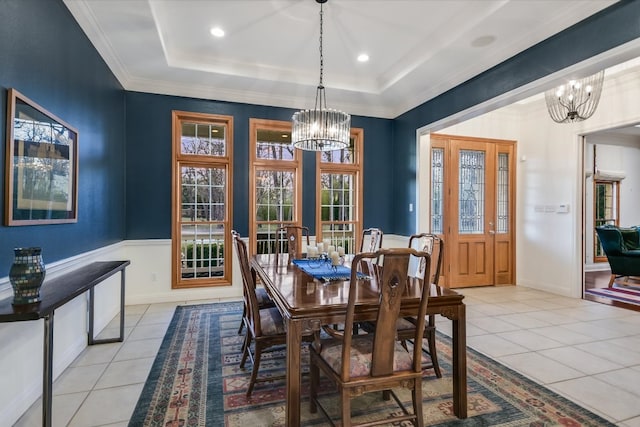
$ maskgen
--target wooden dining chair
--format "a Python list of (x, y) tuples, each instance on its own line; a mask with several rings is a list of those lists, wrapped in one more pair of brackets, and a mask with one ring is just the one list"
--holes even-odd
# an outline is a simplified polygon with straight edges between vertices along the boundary
[[(250, 269), (246, 245), (238, 233), (234, 233), (233, 238), (240, 265), (243, 287), (243, 291), (246, 313), (242, 319), (247, 330), (242, 350), (243, 355), (239, 366), (243, 369), (247, 358), (251, 359), (253, 366), (249, 384), (246, 395), (249, 399), (256, 383), (284, 378), (284, 375), (276, 377), (272, 376), (264, 378), (258, 378), (258, 374), (262, 353), (277, 346), (282, 346), (286, 344), (286, 332), (281, 314), (276, 307), (260, 307), (256, 294), (255, 278)], [(312, 331), (303, 331), (303, 340), (309, 342), (313, 339)], [(254, 346), (253, 352), (251, 348), (252, 342)]]
[[(384, 256), (384, 267), (374, 287), (369, 279), (358, 279), (357, 268), (352, 268), (346, 312), (344, 322), (345, 328), (341, 336), (326, 338), (319, 334), (310, 346), (310, 410), (313, 414), (319, 409), (333, 423), (326, 410), (318, 400), (319, 375), (321, 370), (337, 387), (340, 394), (341, 426), (364, 425), (369, 426), (387, 424), (391, 421), (399, 424), (409, 420), (419, 427), (423, 427), (422, 390), (422, 350), (416, 346), (411, 352), (401, 346), (396, 337), (396, 322), (400, 314), (401, 303), (408, 286), (419, 286), (421, 290), (420, 304), (412, 313), (417, 320), (413, 338), (417, 343), (422, 337), (424, 332), (429, 286), (421, 286), (420, 279), (412, 278), (407, 274), (411, 255), (424, 259), (428, 269), (431, 259), (428, 253), (409, 248), (393, 248), (355, 255), (352, 266), (363, 265), (359, 262)], [(362, 394), (382, 390), (384, 398), (390, 394), (401, 408), (402, 415), (377, 421), (368, 421), (364, 424), (351, 424), (351, 399)], [(378, 290), (379, 302), (375, 307), (376, 329), (370, 334), (353, 335), (357, 297), (365, 286)], [(399, 387), (411, 388), (413, 413), (407, 410), (392, 390)]]
[[(255, 291), (258, 307), (263, 308), (274, 307), (275, 305), (264, 288), (260, 287), (254, 285)], [(243, 312), (242, 317), (238, 330), (238, 335), (240, 335), (245, 327), (245, 323), (244, 319), (247, 314), (247, 304), (245, 303), (243, 308)], [(234, 242), (236, 236), (241, 239), (240, 235), (234, 229), (231, 232)], [(234, 244), (235, 247), (235, 241)]]
[[(375, 252), (382, 248), (382, 243), (384, 232), (378, 228), (368, 228), (363, 230), (360, 242), (360, 247), (358, 253), (367, 252)], [(364, 273), (370, 275), (376, 275), (382, 259), (378, 258), (376, 259), (370, 259), (362, 260)]]
[(382, 248), (382, 244), (383, 236), (384, 234), (382, 230), (378, 228), (368, 228), (363, 230), (360, 243), (360, 247), (358, 252), (374, 252)]
[[(444, 244), (442, 239), (434, 234), (423, 233), (410, 236), (408, 247), (429, 253), (431, 256), (430, 262), (428, 267), (424, 264), (424, 260), (415, 258), (411, 260), (409, 267), (409, 274), (414, 277), (425, 279), (425, 283), (438, 284), (442, 265)], [(435, 315), (428, 315), (427, 322), (424, 332), (424, 338), (427, 342), (428, 349), (423, 349), (429, 356), (431, 363), (423, 365), (423, 369), (428, 369), (433, 368), (435, 374), (438, 378), (442, 377), (437, 355)], [(412, 339), (417, 322), (416, 317), (406, 317), (399, 320), (397, 324), (398, 332), (398, 337), (405, 346), (407, 341)]]
[(276, 260), (278, 261), (279, 254), (284, 252), (286, 247), (286, 252), (288, 255), (288, 263), (290, 263), (293, 259), (302, 258), (303, 250), (303, 242), (306, 242), (306, 246), (307, 248), (310, 244), (309, 228), (305, 226), (291, 225), (286, 225), (278, 228), (276, 232)]
[[(243, 285), (243, 294), (246, 312), (243, 316), (242, 320), (247, 330), (242, 350), (243, 354), (239, 367), (244, 368), (247, 357), (251, 359), (253, 366), (252, 372), (246, 396), (250, 397), (256, 382), (260, 382), (257, 377), (262, 352), (267, 348), (286, 343), (286, 335), (283, 320), (276, 307), (260, 308), (257, 297), (255, 282), (250, 270), (246, 246), (238, 233), (233, 233), (233, 239), (240, 266)], [(254, 352), (251, 351), (251, 342), (254, 342)]]

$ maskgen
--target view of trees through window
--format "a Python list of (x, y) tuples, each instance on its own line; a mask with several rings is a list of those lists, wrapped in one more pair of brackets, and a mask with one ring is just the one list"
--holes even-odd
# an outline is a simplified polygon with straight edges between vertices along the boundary
[(254, 119), (250, 119), (250, 148), (251, 156), (250, 160), (251, 180), (250, 192), (251, 206), (250, 238), (249, 242), (251, 250), (255, 253), (274, 253), (277, 240), (276, 231), (281, 226), (289, 224), (301, 225), (301, 189), (302, 157), (299, 150), (295, 150), (291, 144), (291, 122)]
[(322, 240), (329, 240), (332, 245), (344, 247), (346, 253), (354, 253), (357, 246), (361, 231), (362, 205), (362, 146), (363, 134), (362, 130), (353, 128), (349, 147), (342, 150), (320, 153), (317, 158), (317, 184), (319, 197), (316, 202), (318, 223), (316, 231), (320, 230)]
[[(273, 253), (278, 239), (276, 233), (278, 228), (285, 225), (300, 225), (315, 228), (302, 217), (302, 152), (291, 145), (291, 122), (255, 119), (250, 121), (250, 162), (251, 178), (250, 198), (251, 202), (250, 247), (255, 253)], [(347, 252), (354, 249), (359, 230), (358, 222), (361, 217), (361, 170), (362, 130), (352, 129), (351, 144), (347, 149), (316, 153), (316, 239), (328, 240), (335, 246), (343, 246)], [(281, 251), (286, 253), (286, 247), (281, 247)]]
[(174, 136), (179, 129), (179, 136), (174, 142), (174, 180), (176, 184), (173, 191), (174, 204), (180, 213), (174, 216), (172, 237), (173, 269), (173, 287), (205, 286), (230, 283), (230, 230), (229, 226), (230, 210), (229, 194), (230, 180), (230, 142), (232, 121), (230, 117), (174, 112)]

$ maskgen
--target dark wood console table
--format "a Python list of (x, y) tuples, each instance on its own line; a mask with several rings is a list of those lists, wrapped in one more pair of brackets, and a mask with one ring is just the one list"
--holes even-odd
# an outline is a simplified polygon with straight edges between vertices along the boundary
[[(55, 309), (89, 290), (89, 306), (88, 345), (124, 341), (125, 276), (125, 269), (131, 261), (118, 261), (94, 262), (49, 280), (45, 280), (40, 290), (41, 303), (12, 306), (13, 297), (0, 300), (0, 323), (44, 319), (43, 376), (42, 411), (42, 426), (51, 427), (52, 416), (53, 350), (54, 315)], [(94, 336), (94, 286), (119, 272), (121, 273), (120, 301), (120, 337), (96, 340)]]

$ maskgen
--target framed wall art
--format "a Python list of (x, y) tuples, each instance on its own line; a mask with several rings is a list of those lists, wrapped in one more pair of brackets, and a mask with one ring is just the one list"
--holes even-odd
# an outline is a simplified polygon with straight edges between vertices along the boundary
[(16, 90), (12, 88), (8, 90), (5, 197), (5, 224), (10, 226), (77, 222), (78, 131)]

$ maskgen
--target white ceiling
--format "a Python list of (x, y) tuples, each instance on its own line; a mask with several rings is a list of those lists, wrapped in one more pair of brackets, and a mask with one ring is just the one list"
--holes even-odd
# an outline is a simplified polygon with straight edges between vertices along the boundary
[[(319, 4), (312, 0), (64, 0), (66, 5), (120, 82), (126, 90), (294, 108), (312, 108), (319, 79)], [(324, 80), (328, 106), (358, 115), (392, 118), (454, 87), (470, 78), (612, 4), (613, 0), (330, 0), (324, 6)], [(222, 39), (209, 35), (212, 26), (222, 27), (227, 33)], [(355, 58), (361, 53), (368, 53), (371, 61), (360, 64)]]

